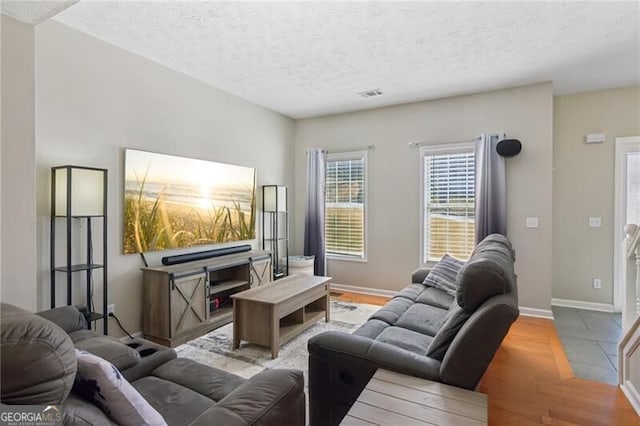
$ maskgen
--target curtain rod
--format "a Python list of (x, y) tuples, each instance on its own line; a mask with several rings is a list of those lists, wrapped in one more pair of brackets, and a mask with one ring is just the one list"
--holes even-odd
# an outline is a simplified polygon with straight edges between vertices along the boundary
[(375, 149), (375, 145), (374, 144), (370, 144), (368, 145), (357, 147), (350, 147), (331, 149), (325, 149), (326, 152), (331, 153), (338, 153), (345, 152), (358, 151), (371, 150)]
[(477, 141), (480, 137), (481, 136), (476, 136), (476, 137), (470, 140), (460, 140), (456, 141), (440, 142), (442, 141), (434, 142), (417, 142), (413, 141), (408, 143), (410, 147), (417, 147), (426, 145), (430, 145), (448, 143), (468, 143)]

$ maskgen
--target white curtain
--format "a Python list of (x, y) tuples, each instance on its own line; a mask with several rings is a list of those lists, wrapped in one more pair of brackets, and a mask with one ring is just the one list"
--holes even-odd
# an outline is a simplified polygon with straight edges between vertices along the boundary
[(504, 134), (495, 135), (487, 134), (482, 134), (476, 144), (475, 151), (476, 175), (475, 189), (476, 207), (475, 235), (476, 243), (481, 242), (488, 234), (499, 233), (506, 236), (506, 180), (505, 159), (497, 153), (496, 148), (497, 143), (504, 138)]
[(304, 255), (308, 256), (315, 255), (314, 274), (322, 276), (325, 275), (325, 171), (326, 153), (321, 149), (314, 148), (307, 151), (307, 193), (305, 217)]

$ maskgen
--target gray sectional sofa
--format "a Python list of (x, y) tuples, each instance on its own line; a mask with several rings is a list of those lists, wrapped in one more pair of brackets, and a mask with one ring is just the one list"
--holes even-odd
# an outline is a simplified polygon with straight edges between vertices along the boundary
[(509, 241), (502, 235), (492, 234), (477, 245), (469, 259), (455, 276), (455, 297), (446, 291), (422, 284), (430, 269), (419, 269), (412, 274), (412, 283), (399, 293), (352, 334), (332, 331), (319, 334), (309, 340), (309, 397), (311, 426), (338, 425), (377, 369), (381, 368), (473, 390), (477, 385), (510, 327), (519, 315), (518, 307), (516, 277), (514, 270), (515, 253)]
[(168, 425), (305, 425), (305, 399), (302, 373), (297, 370), (267, 370), (247, 379), (183, 358), (176, 358), (176, 352), (142, 339), (132, 339), (125, 344), (115, 339), (87, 330), (87, 323), (80, 311), (70, 306), (43, 312), (37, 315), (3, 302), (0, 306), (1, 339), (0, 344), (0, 395), (2, 404), (54, 405), (61, 404), (64, 424), (81, 425), (111, 425), (115, 423), (98, 407), (78, 395), (74, 386), (77, 368), (77, 349), (84, 350), (111, 362), (137, 391), (162, 417)]

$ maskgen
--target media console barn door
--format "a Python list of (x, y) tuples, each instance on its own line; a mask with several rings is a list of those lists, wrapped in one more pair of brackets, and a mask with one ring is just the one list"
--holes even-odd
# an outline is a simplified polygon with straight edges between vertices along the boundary
[(232, 321), (233, 317), (233, 307), (231, 295), (271, 281), (271, 256), (269, 252), (261, 251), (250, 251), (173, 265), (143, 268), (143, 333), (145, 338), (164, 345), (174, 347), (184, 343)]
[(191, 330), (195, 327), (199, 326), (207, 321), (207, 307), (206, 292), (207, 274), (204, 273), (196, 275), (177, 279), (173, 279), (171, 295), (171, 335), (176, 336), (183, 332)]
[(252, 261), (251, 266), (250, 276), (251, 288), (255, 287), (272, 282), (273, 276), (273, 265), (270, 257)]

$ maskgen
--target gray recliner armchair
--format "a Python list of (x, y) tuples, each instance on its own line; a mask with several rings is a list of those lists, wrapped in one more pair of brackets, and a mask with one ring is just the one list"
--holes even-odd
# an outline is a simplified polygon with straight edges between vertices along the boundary
[(278, 425), (282, 424), (305, 425), (305, 399), (302, 373), (297, 370), (277, 369), (264, 371), (247, 379), (183, 358), (176, 358), (175, 351), (141, 339), (135, 339), (125, 344), (117, 340), (88, 330), (83, 315), (74, 307), (65, 307), (43, 312), (38, 315), (2, 302), (0, 306), (0, 397), (2, 404), (62, 405), (63, 424), (86, 425), (110, 425), (115, 423), (99, 408), (72, 391), (77, 369), (76, 348), (85, 350), (111, 362), (141, 395), (164, 419), (170, 425)]

